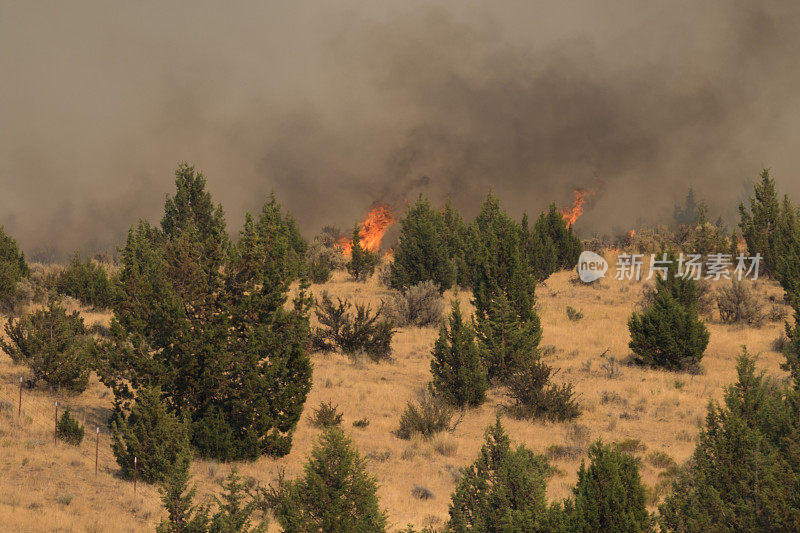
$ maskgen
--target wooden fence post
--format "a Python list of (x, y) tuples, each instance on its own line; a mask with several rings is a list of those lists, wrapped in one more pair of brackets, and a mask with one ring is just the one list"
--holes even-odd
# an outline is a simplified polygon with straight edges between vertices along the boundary
[(19, 394), (18, 415), (18, 420), (21, 419), (21, 412), (22, 398), (22, 394), (23, 378), (24, 377), (20, 376), (19, 381)]
[(134, 458), (134, 478), (133, 483), (134, 495), (136, 492), (137, 478), (138, 460), (136, 456)]
[(55, 407), (54, 428), (54, 445), (58, 444), (57, 443), (58, 423), (58, 402), (56, 399), (55, 403)]
[(96, 447), (95, 468), (95, 474), (96, 476), (98, 472), (98, 468), (99, 446), (99, 426), (97, 426), (96, 429)]

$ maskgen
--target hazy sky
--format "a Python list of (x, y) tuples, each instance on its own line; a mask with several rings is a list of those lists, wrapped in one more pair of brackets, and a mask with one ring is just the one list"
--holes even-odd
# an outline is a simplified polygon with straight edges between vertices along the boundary
[(731, 214), (745, 186), (765, 166), (771, 167), (781, 189), (800, 199), (798, 144), (800, 128), (800, 5), (796, 2), (464, 2), (349, 2), (0, 2), (0, 222), (30, 252), (50, 250), (56, 253), (114, 247), (138, 217), (158, 221), (178, 163), (187, 160), (204, 172), (216, 201), (223, 203), (232, 233), (237, 231), (246, 210), (255, 211), (273, 189), (310, 237), (325, 223), (349, 227), (373, 201), (399, 202), (425, 191), (436, 204), (448, 196), (470, 216), (491, 187), (513, 214), (536, 213), (552, 201), (568, 204), (574, 186), (604, 187), (578, 226), (583, 235), (665, 219), (691, 182), (716, 214)]

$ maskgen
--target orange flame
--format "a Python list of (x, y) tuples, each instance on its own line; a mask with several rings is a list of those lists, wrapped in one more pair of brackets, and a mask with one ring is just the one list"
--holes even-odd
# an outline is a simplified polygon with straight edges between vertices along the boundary
[(593, 191), (582, 188), (578, 188), (573, 191), (575, 199), (571, 208), (564, 208), (560, 211), (562, 216), (566, 222), (567, 227), (571, 227), (583, 213), (583, 205), (593, 193)]
[(632, 241), (635, 235), (635, 231), (634, 229), (630, 230), (630, 231), (628, 236), (630, 241)]
[[(360, 226), (359, 233), (360, 243), (362, 247), (372, 252), (378, 251), (383, 237), (390, 226), (397, 222), (397, 219), (393, 213), (391, 207), (382, 203), (376, 203), (365, 216)], [(347, 237), (342, 237), (337, 244), (345, 256), (350, 256), (352, 247), (351, 239)]]

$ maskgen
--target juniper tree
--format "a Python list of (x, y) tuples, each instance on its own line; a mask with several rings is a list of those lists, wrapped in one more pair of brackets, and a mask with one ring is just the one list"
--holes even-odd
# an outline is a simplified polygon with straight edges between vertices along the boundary
[(445, 227), (442, 215), (431, 208), (430, 203), (421, 194), (416, 202), (408, 208), (400, 222), (401, 227), (399, 241), (394, 251), (394, 260), (391, 265), (390, 276), (391, 287), (403, 291), (416, 284), (430, 280), (438, 284), (441, 291), (449, 289), (455, 281), (455, 272), (445, 240)]
[(546, 212), (541, 214), (534, 226), (527, 248), (530, 263), (536, 267), (537, 279), (543, 280), (559, 269), (571, 269), (575, 267), (582, 250), (582, 243), (553, 203)]
[(578, 473), (578, 481), (573, 490), (573, 499), (565, 501), (565, 531), (580, 532), (638, 533), (650, 530), (651, 519), (646, 507), (646, 497), (645, 488), (640, 477), (638, 460), (631, 455), (620, 451), (615, 445), (610, 445), (597, 441), (590, 448), (588, 454), (590, 463), (588, 468), (583, 460)]
[(709, 405), (705, 428), (701, 432), (694, 454), (673, 485), (673, 491), (659, 508), (662, 529), (669, 531), (796, 531), (800, 525), (800, 461), (797, 451), (800, 447), (800, 408), (797, 392), (788, 390), (763, 374), (755, 372), (755, 359), (744, 350), (737, 363), (738, 382), (726, 389), (723, 407), (713, 402)]
[(202, 455), (225, 460), (287, 454), (310, 385), (311, 367), (305, 348), (308, 335), (308, 312), (311, 304), (306, 294), (307, 283), (302, 282), (292, 310), (285, 307), (290, 279), (287, 270), (285, 243), (291, 240), (270, 226), (271, 214), (256, 220), (248, 213), (237, 244), (232, 244), (227, 235), (221, 206), (215, 207), (205, 187), (205, 178), (185, 164), (176, 171), (176, 195), (167, 199), (161, 229), (142, 222), (130, 230), (121, 257), (118, 297), (111, 326), (112, 338), (103, 344), (99, 376), (114, 391), (118, 415), (127, 410), (136, 390), (160, 384), (168, 410), (190, 417), (193, 443)]
[(529, 228), (528, 217), (527, 212), (523, 217), (521, 224), (521, 237), (525, 253), (527, 257), (533, 276), (538, 280), (546, 280), (550, 275), (559, 270), (559, 261), (556, 246), (552, 239), (548, 233)]
[(773, 234), (777, 226), (780, 209), (775, 189), (775, 182), (770, 176), (769, 169), (763, 169), (760, 176), (761, 180), (754, 185), (754, 196), (749, 199), (749, 210), (742, 202), (739, 206), (740, 220), (739, 225), (751, 256), (760, 253), (764, 260), (765, 267), (770, 271), (775, 267), (775, 260), (773, 253)]
[(103, 267), (89, 259), (83, 262), (79, 252), (75, 252), (68, 266), (60, 275), (56, 284), (56, 288), (59, 293), (79, 299), (83, 304), (101, 308), (106, 308), (112, 305), (114, 294), (113, 284), (107, 272)]
[(272, 192), (263, 205), (257, 224), (257, 228), (259, 236), (269, 254), (268, 261), (277, 264), (283, 264), (284, 275), (287, 281), (291, 281), (300, 277), (304, 272), (305, 256), (309, 245), (302, 236), (295, 220), (290, 213), (283, 213), (281, 206)]
[(18, 319), (10, 318), (6, 324), (5, 331), (8, 340), (0, 337), (0, 346), (15, 363), (27, 366), (33, 372), (29, 382), (31, 386), (41, 382), (54, 389), (63, 389), (70, 392), (80, 393), (86, 389), (90, 372), (93, 366), (96, 355), (95, 343), (86, 331), (82, 317), (76, 310), (69, 314), (58, 300), (52, 299), (44, 309), (40, 309)]
[(30, 272), (26, 262), (24, 254), (19, 248), (15, 239), (14, 239), (6, 233), (3, 226), (0, 226), (0, 307), (8, 308), (12, 305), (17, 293), (17, 285), (19, 281), (28, 276)]
[(192, 452), (189, 440), (189, 427), (187, 421), (168, 411), (161, 397), (162, 391), (158, 387), (140, 389), (128, 416), (117, 417), (112, 423), (112, 450), (121, 469), (122, 476), (128, 479), (132, 478), (136, 467), (139, 479), (149, 483), (158, 483), (166, 480), (174, 474), (187, 472), (192, 458)]
[(353, 231), (351, 241), (351, 256), (346, 265), (346, 269), (353, 279), (357, 281), (366, 281), (374, 273), (378, 260), (375, 254), (361, 245), (360, 232), (357, 224)]
[(286, 531), (306, 531), (337, 532), (342, 531), (381, 532), (387, 529), (387, 518), (385, 512), (380, 509), (375, 479), (368, 474), (364, 461), (354, 448), (351, 440), (338, 427), (325, 431), (315, 446), (300, 478), (292, 481), (279, 480), (278, 487), (274, 488), (268, 498), (276, 518)]
[(780, 283), (788, 295), (800, 294), (800, 214), (787, 195), (785, 196), (781, 206), (777, 224), (772, 238), (773, 250), (773, 261), (774, 265), (773, 272), (776, 278)]
[(468, 247), (475, 310), (476, 332), (480, 348), (485, 359), (489, 378), (503, 380), (532, 357), (541, 337), (541, 325), (534, 309), (535, 297), (535, 282), (528, 260), (522, 249), (520, 226), (501, 209), (497, 198), (490, 193), (483, 205), (481, 212), (471, 226)]
[(675, 226), (678, 227), (688, 225), (693, 225), (697, 223), (700, 217), (700, 213), (703, 206), (702, 202), (698, 202), (695, 197), (694, 188), (690, 186), (682, 206), (675, 204), (673, 214), (673, 221)]
[(464, 321), (458, 300), (453, 299), (451, 306), (451, 313), (448, 324), (442, 323), (437, 341), (434, 346), (431, 364), (432, 385), (437, 395), (458, 406), (476, 406), (483, 403), (488, 385), (486, 372), (477, 346), (475, 342), (473, 327)]
[(640, 313), (633, 313), (628, 322), (631, 338), (629, 345), (640, 364), (672, 370), (690, 370), (699, 363), (707, 346), (709, 338), (708, 330), (698, 317), (696, 289), (695, 282), (691, 278), (677, 275), (674, 257), (671, 253), (667, 255), (670, 265), (666, 273), (658, 275), (653, 303)]
[(560, 521), (560, 510), (556, 507), (548, 507), (546, 499), (546, 483), (551, 473), (549, 464), (545, 456), (537, 455), (522, 445), (514, 449), (498, 418), (495, 424), (486, 430), (486, 441), (477, 460), (465, 470), (452, 497), (448, 530), (455, 532), (480, 531), (506, 531), (547, 532), (555, 530)]
[(460, 213), (453, 207), (452, 203), (448, 198), (442, 210), (442, 222), (443, 226), (442, 239), (453, 267), (454, 273), (454, 282), (462, 286), (467, 286), (471, 284), (470, 274), (465, 255), (465, 251), (468, 235), (468, 230)]

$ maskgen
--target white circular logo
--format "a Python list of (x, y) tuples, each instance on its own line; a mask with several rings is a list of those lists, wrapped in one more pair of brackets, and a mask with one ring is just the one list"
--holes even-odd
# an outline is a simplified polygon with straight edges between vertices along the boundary
[(578, 261), (577, 270), (580, 279), (585, 283), (591, 283), (603, 277), (608, 269), (608, 263), (603, 257), (596, 253), (591, 251), (585, 251), (581, 253)]

